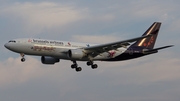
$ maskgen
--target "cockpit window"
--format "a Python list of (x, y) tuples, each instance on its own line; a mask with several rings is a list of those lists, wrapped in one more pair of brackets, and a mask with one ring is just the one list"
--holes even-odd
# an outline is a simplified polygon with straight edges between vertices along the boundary
[(16, 43), (16, 41), (14, 40), (10, 40), (9, 43), (11, 42)]

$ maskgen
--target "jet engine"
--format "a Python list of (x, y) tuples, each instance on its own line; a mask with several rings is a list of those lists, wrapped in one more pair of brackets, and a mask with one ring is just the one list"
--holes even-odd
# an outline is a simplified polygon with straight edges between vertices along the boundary
[(68, 57), (73, 60), (74, 59), (81, 59), (87, 55), (83, 52), (83, 50), (82, 49), (72, 49), (68, 51)]
[(54, 64), (60, 61), (60, 59), (52, 57), (46, 56), (42, 56), (41, 58), (41, 62), (44, 64)]

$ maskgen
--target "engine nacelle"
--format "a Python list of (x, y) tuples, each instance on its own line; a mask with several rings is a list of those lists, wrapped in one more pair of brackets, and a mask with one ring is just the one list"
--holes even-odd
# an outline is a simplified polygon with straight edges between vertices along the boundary
[(83, 50), (82, 49), (72, 49), (68, 51), (68, 57), (73, 60), (74, 59), (81, 59), (87, 55), (83, 52)]
[(54, 64), (60, 61), (60, 59), (47, 56), (42, 56), (41, 58), (41, 62), (44, 64)]

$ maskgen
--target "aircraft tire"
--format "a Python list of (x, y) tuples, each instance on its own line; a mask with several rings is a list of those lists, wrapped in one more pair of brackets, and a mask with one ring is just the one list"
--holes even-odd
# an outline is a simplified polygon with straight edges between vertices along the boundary
[(78, 72), (82, 71), (82, 68), (81, 67), (77, 67), (76, 70)]
[(71, 67), (72, 69), (77, 68), (77, 64), (72, 64)]
[(21, 62), (24, 62), (25, 60), (25, 58), (23, 58), (22, 57)]
[(92, 67), (92, 69), (95, 69), (99, 66), (97, 64), (93, 64)]
[(89, 66), (93, 64), (92, 62), (88, 61), (87, 64)]

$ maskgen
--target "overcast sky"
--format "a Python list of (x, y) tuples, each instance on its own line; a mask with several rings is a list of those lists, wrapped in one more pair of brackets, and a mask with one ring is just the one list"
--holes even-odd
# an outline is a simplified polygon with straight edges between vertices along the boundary
[[(179, 40), (180, 36), (179, 32), (180, 28), (180, 15), (179, 11), (180, 7), (180, 0), (98, 0), (29, 0), (1, 0), (0, 7), (0, 87), (0, 101), (179, 101), (180, 97), (180, 55), (179, 57), (180, 45)], [(70, 68), (72, 62), (70, 61), (61, 60), (61, 62), (54, 65), (45, 65), (41, 64), (40, 57), (26, 56), (26, 62), (24, 63), (20, 62), (21, 57), (16, 53), (14, 53), (4, 48), (4, 43), (8, 42), (10, 39), (23, 38), (40, 38), (60, 40), (65, 40), (81, 42), (96, 43), (106, 43), (141, 36), (148, 27), (155, 21), (162, 22), (161, 30), (160, 30), (155, 47), (160, 47), (164, 45), (175, 45), (174, 47), (162, 50), (156, 54), (147, 56), (132, 60), (117, 62), (95, 62), (99, 65), (98, 69), (93, 70), (89, 67), (87, 67), (85, 62), (77, 62), (84, 69), (78, 73)]]

